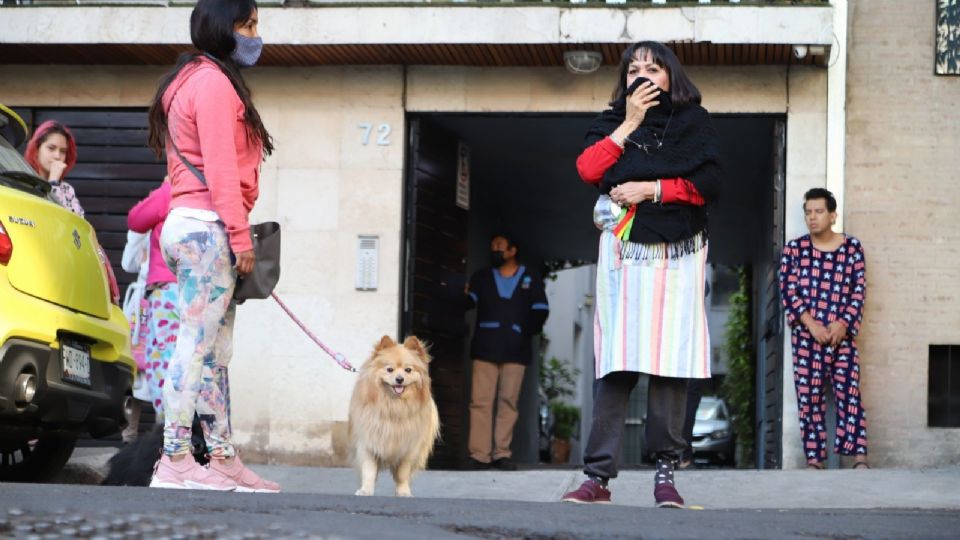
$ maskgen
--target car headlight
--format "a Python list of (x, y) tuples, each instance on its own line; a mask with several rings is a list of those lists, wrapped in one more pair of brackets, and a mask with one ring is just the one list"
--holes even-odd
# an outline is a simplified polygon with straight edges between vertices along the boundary
[(718, 430), (711, 433), (710, 436), (713, 439), (723, 439), (728, 437), (729, 435), (729, 430)]

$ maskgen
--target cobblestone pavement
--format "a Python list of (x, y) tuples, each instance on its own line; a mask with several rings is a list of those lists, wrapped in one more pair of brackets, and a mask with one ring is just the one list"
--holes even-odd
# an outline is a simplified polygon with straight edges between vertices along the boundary
[(581, 505), (516, 501), (427, 498), (360, 497), (295, 493), (268, 495), (70, 485), (0, 484), (0, 538), (26, 539), (93, 538), (104, 539), (267, 539), (302, 538), (345, 539), (352, 538), (429, 540), (451, 538), (562, 540), (580, 538), (599, 539), (654, 538), (839, 538), (955, 538), (960, 526), (960, 514), (954, 510), (887, 509), (877, 510), (845, 509), (663, 510), (615, 505)]

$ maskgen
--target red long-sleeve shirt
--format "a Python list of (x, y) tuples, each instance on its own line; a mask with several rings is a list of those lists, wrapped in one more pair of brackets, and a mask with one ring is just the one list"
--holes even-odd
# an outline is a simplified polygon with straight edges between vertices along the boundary
[[(599, 184), (607, 170), (620, 158), (624, 150), (609, 137), (605, 137), (582, 152), (576, 162), (577, 169), (583, 181), (590, 184)], [(674, 178), (670, 179), (661, 179), (661, 203), (679, 203), (697, 206), (703, 206), (705, 201), (697, 189), (689, 180), (681, 178)]]

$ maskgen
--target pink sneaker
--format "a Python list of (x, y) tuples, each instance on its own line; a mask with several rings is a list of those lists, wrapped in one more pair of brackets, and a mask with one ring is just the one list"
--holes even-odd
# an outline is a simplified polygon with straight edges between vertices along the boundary
[(278, 493), (282, 490), (278, 483), (264, 479), (248, 468), (241, 461), (239, 455), (233, 458), (231, 465), (226, 464), (224, 459), (211, 459), (209, 466), (212, 471), (222, 476), (231, 482), (236, 483), (236, 492), (269, 493)]
[(163, 455), (157, 463), (149, 486), (153, 488), (210, 490), (221, 491), (232, 491), (238, 488), (236, 482), (212, 471), (207, 467), (203, 467), (196, 462), (192, 455), (188, 454), (184, 459), (176, 462), (172, 461), (169, 456)]

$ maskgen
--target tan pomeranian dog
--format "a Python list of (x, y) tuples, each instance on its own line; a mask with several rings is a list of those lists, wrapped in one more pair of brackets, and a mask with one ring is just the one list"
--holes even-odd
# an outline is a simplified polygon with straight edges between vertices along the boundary
[(414, 473), (424, 468), (439, 436), (439, 415), (432, 396), (428, 364), (431, 360), (423, 343), (416, 337), (410, 336), (400, 345), (388, 336), (384, 336), (376, 346), (373, 354), (362, 366), (351, 398), (349, 414), (349, 432), (354, 453), (354, 462), (361, 476), (361, 486), (356, 496), (373, 496), (378, 473), (381, 468), (389, 468), (394, 478), (396, 496), (411, 497), (410, 482)]

